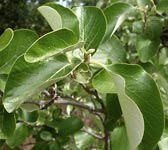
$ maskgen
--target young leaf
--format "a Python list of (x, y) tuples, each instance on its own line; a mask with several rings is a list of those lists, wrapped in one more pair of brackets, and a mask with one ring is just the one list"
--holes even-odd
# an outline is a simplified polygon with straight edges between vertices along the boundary
[(89, 7), (78, 7), (74, 9), (74, 11), (77, 16), (79, 20), (80, 36), (80, 38), (83, 42), (84, 40), (84, 47), (86, 50), (93, 49), (97, 49), (104, 35), (106, 28), (106, 22), (105, 17), (102, 11), (99, 9), (95, 7), (87, 6)]
[(25, 53), (28, 48), (38, 37), (37, 36), (34, 32), (30, 30), (26, 30), (22, 29), (23, 30), (18, 30), (14, 31), (14, 36), (12, 40), (9, 44), (4, 50), (0, 52), (0, 74), (8, 74), (11, 69), (11, 68), (18, 57)]
[(49, 60), (39, 63), (29, 63), (24, 60), (23, 56), (18, 59), (14, 65), (8, 78), (4, 93), (3, 100), (4, 107), (5, 107), (8, 112), (12, 112), (13, 110), (18, 108), (23, 102), (29, 99), (33, 95), (50, 85), (61, 79), (65, 78), (66, 76), (70, 74), (70, 72), (80, 64), (80, 60), (76, 60), (73, 64), (69, 63), (65, 56), (64, 55), (60, 55), (58, 56), (53, 58)]
[(44, 60), (49, 57), (60, 54), (61, 53), (79, 48), (83, 46), (83, 44), (82, 43), (78, 43), (77, 44), (78, 40), (75, 34), (71, 31), (67, 29), (61, 29), (59, 30), (50, 32), (41, 37), (35, 42), (30, 46), (25, 55), (25, 59), (27, 62), (31, 62), (31, 63), (39, 61)]
[(8, 28), (9, 29), (6, 29), (2, 35), (0, 37), (0, 44), (1, 42), (0, 47), (0, 51), (1, 51), (7, 47), (10, 43), (12, 39), (14, 34), (12, 29)]
[(130, 5), (126, 3), (115, 3), (105, 9), (104, 12), (105, 15), (107, 19), (107, 26), (105, 35), (104, 40), (108, 40), (120, 26), (126, 18), (128, 15), (133, 9), (134, 8)]
[(52, 8), (48, 6), (42, 6), (38, 8), (38, 11), (42, 14), (49, 24), (52, 29), (53, 30), (57, 30), (62, 28), (62, 21), (61, 17), (57, 11)]

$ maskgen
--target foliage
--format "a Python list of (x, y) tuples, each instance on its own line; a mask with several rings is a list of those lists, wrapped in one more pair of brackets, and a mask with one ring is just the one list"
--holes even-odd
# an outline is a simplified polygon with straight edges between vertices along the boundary
[(18, 149), (27, 139), (36, 140), (32, 145), (34, 150), (42, 149), (47, 150), (57, 149), (62, 150), (70, 149), (74, 150), (83, 149), (130, 150), (166, 150), (168, 146), (166, 145), (168, 140), (167, 135), (167, 118), (168, 105), (167, 56), (167, 12), (168, 2), (164, 0), (157, 1), (143, 0), (128, 0), (124, 2), (121, 0), (115, 0), (108, 6), (102, 9), (95, 6), (77, 7), (70, 9), (55, 3), (48, 3), (38, 8), (39, 11), (47, 21), (53, 31), (51, 31), (39, 37), (35, 32), (25, 29), (13, 30), (9, 28), (4, 31), (0, 38), (0, 89), (1, 93), (0, 102), (0, 143), (3, 149)]

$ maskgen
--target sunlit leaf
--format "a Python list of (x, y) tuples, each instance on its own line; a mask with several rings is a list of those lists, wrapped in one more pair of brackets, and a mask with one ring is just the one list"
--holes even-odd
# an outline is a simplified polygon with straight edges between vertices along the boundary
[(58, 56), (53, 58), (47, 61), (46, 61), (39, 63), (27, 63), (24, 59), (23, 57), (20, 57), (15, 64), (12, 69), (8, 79), (4, 94), (3, 101), (4, 106), (8, 112), (12, 112), (13, 110), (17, 108), (25, 101), (30, 99), (31, 101), (31, 96), (35, 94), (43, 89), (61, 79), (65, 78), (74, 68), (80, 64), (79, 60), (72, 64), (68, 62), (65, 56), (64, 55), (60, 55)]
[(1, 51), (7, 47), (11, 41), (13, 37), (14, 34), (12, 29), (8, 28), (9, 29), (6, 29), (2, 35), (0, 37), (0, 51)]
[(58, 12), (61, 17), (62, 23), (62, 28), (66, 28), (69, 29), (74, 32), (78, 39), (79, 37), (79, 20), (78, 20), (76, 15), (75, 15), (71, 9), (61, 6), (63, 5), (59, 5), (55, 3), (50, 2), (52, 3), (49, 3), (45, 4), (45, 5), (50, 7), (54, 9), (54, 10)]
[(31, 30), (27, 30), (21, 29), (23, 30), (18, 30), (14, 31), (14, 36), (12, 40), (9, 44), (4, 50), (0, 52), (0, 74), (5, 73), (7, 73), (8, 74), (10, 70), (17, 58), (26, 52), (26, 51), (33, 42), (38, 38), (36, 34), (32, 31)]
[(99, 9), (95, 7), (87, 6), (89, 7), (78, 7), (74, 9), (74, 11), (77, 16), (79, 20), (80, 36), (80, 38), (83, 42), (84, 40), (84, 47), (86, 50), (93, 49), (97, 49), (104, 35), (106, 28), (106, 22), (105, 17), (102, 11)]
[(42, 14), (49, 24), (52, 29), (53, 30), (57, 30), (62, 28), (62, 21), (61, 17), (57, 11), (52, 8), (48, 6), (42, 6), (38, 8), (38, 11)]
[[(112, 65), (103, 71), (111, 72), (111, 79), (109, 76), (109, 82), (112, 82), (117, 88), (117, 93), (119, 97), (119, 100), (123, 114), (126, 126), (126, 128), (130, 145), (130, 148), (135, 148), (141, 143), (145, 150), (152, 149), (159, 139), (162, 133), (163, 129), (164, 121), (163, 112), (163, 108), (158, 88), (153, 80), (143, 69), (136, 65), (116, 64), (117, 65)], [(96, 79), (98, 75), (102, 82), (98, 84), (103, 85), (103, 80), (107, 79), (105, 76), (98, 73), (96, 76)], [(99, 88), (97, 83), (92, 85), (97, 89)], [(111, 88), (111, 84), (107, 84), (108, 87)], [(93, 77), (93, 82), (97, 82), (96, 81)], [(148, 140), (150, 137), (150, 141)]]
[(75, 139), (76, 144), (79, 149), (84, 149), (88, 148), (95, 142), (95, 138), (90, 135), (86, 134), (88, 133), (81, 132), (77, 132), (79, 133), (76, 133), (74, 137)]
[(75, 34), (71, 31), (67, 29), (61, 29), (59, 30), (50, 32), (46, 34), (41, 37), (34, 43), (31, 46), (26, 53), (25, 56), (26, 61), (31, 62), (36, 62), (42, 60), (44, 60), (49, 57), (63, 53), (67, 51), (74, 50), (74, 49), (82, 47), (83, 45), (82, 43), (78, 43), (78, 40)]
[(104, 39), (106, 40), (110, 38), (113, 33), (114, 35), (114, 33), (120, 26), (126, 18), (129, 13), (129, 12), (133, 10), (133, 7), (130, 5), (126, 3), (117, 3), (113, 4), (105, 9), (104, 12), (107, 19), (107, 27)]
[[(136, 65), (128, 65), (120, 64), (112, 66), (111, 65), (111, 70), (122, 77), (121, 79), (118, 80), (119, 83), (123, 77), (123, 82), (125, 79), (125, 93), (128, 97), (134, 101), (139, 108), (143, 116), (144, 120), (145, 129), (143, 138), (141, 144), (141, 145), (144, 149), (145, 150), (152, 149), (158, 141), (160, 138), (162, 134), (164, 125), (164, 118), (162, 102), (160, 96), (160, 94), (155, 82), (154, 81), (143, 69)], [(137, 130), (134, 134), (139, 132), (142, 131), (142, 127), (140, 130), (137, 126)], [(128, 131), (128, 137), (130, 141), (129, 135)], [(133, 140), (134, 141), (132, 137), (131, 140)], [(117, 85), (120, 86), (122, 85)]]
[(116, 36), (112, 36), (111, 38), (103, 43), (99, 46), (97, 51), (96, 52), (93, 56), (92, 59), (94, 59), (101, 63), (106, 64), (108, 64), (109, 61), (111, 61), (111, 63), (125, 62), (126, 60), (126, 52), (124, 47), (121, 42)]

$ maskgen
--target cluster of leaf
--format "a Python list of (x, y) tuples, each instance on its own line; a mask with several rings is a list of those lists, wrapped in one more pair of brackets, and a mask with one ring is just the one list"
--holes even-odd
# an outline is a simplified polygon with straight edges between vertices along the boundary
[[(39, 12), (42, 14), (49, 24), (53, 31), (50, 32), (40, 37), (31, 30), (16, 30), (6, 29), (0, 38), (0, 88), (1, 92), (0, 119), (0, 133), (1, 145), (13, 148), (20, 146), (28, 137), (32, 137), (36, 139), (33, 149), (74, 149), (84, 149), (88, 148), (120, 150), (148, 150), (159, 149), (164, 150), (165, 143), (167, 142), (166, 133), (166, 127), (164, 133), (164, 110), (167, 110), (166, 104), (167, 100), (167, 71), (167, 54), (165, 41), (161, 42), (161, 36), (166, 25), (166, 6), (167, 2), (163, 0), (156, 2), (148, 0), (137, 1), (130, 4), (120, 1), (113, 3), (103, 10), (93, 6), (83, 7), (76, 7), (71, 10), (55, 3), (48, 3), (38, 8)], [(163, 108), (161, 97), (164, 101), (165, 107)], [(83, 108), (81, 111), (75, 107)], [(61, 105), (67, 105), (65, 108)]]

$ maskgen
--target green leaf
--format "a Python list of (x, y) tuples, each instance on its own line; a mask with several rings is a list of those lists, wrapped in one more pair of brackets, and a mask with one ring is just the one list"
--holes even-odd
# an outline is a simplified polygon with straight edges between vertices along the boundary
[[(40, 142), (36, 143), (34, 147), (33, 146), (32, 150), (49, 150), (49, 145), (45, 142)], [(58, 150), (59, 150), (59, 149), (58, 148)]]
[(20, 57), (16, 62), (12, 69), (7, 81), (6, 87), (4, 93), (3, 99), (3, 103), (5, 108), (8, 112), (11, 112), (18, 108), (21, 104), (27, 100), (29, 100), (32, 96), (33, 95), (52, 84), (64, 78), (70, 74), (70, 72), (80, 64), (80, 60), (77, 59), (77, 60), (72, 63), (69, 63), (64, 55), (60, 55), (58, 56), (46, 61), (38, 63), (29, 63), (25, 61), (23, 57)]
[(21, 113), (21, 117), (23, 120), (23, 121), (31, 123), (34, 122), (36, 122), (38, 118), (38, 112), (36, 111), (29, 112), (23, 109), (22, 109)]
[(151, 4), (151, 0), (135, 0), (137, 1), (137, 5), (143, 8), (143, 7), (148, 6), (152, 5)]
[(22, 144), (28, 136), (29, 134), (28, 133), (28, 129), (26, 125), (22, 123), (17, 123), (16, 125), (16, 129), (13, 135), (14, 136), (9, 137), (6, 142), (7, 142), (7, 144), (11, 147), (21, 146), (19, 145)]
[(61, 17), (62, 23), (62, 28), (70, 29), (70, 30), (74, 32), (78, 39), (79, 37), (79, 20), (78, 20), (76, 15), (73, 12), (73, 11), (68, 8), (64, 7), (61, 5), (59, 5), (55, 3), (49, 3), (45, 4), (45, 5), (50, 7), (54, 9), (54, 10), (58, 12)]
[(152, 41), (146, 36), (145, 35), (142, 35), (138, 36), (136, 44), (136, 48), (138, 52), (140, 60), (143, 62), (146, 62), (152, 58), (156, 53), (159, 47), (160, 43), (160, 39), (157, 38), (156, 40)]
[(61, 150), (61, 148), (59, 144), (57, 143), (50, 143), (49, 148), (49, 150)]
[(107, 26), (105, 35), (104, 40), (108, 40), (120, 26), (124, 21), (128, 15), (133, 9), (134, 8), (130, 5), (126, 3), (115, 3), (108, 7), (104, 10), (104, 13), (107, 19)]
[(168, 6), (168, 1), (166, 0), (159, 0), (156, 6), (157, 11), (159, 11), (161, 13), (165, 12), (166, 10), (167, 12)]
[(51, 133), (47, 131), (42, 131), (40, 134), (41, 139), (45, 141), (51, 141), (52, 139), (53, 138)]
[(116, 127), (112, 133), (110, 138), (111, 140), (111, 142), (113, 150), (130, 150), (129, 145), (129, 141), (127, 136), (127, 132), (125, 127), (123, 124), (122, 126)]
[(92, 80), (92, 84), (96, 89), (99, 93), (116, 93), (116, 88), (115, 84), (114, 84), (110, 73), (104, 70), (100, 70), (93, 78)]
[[(159, 150), (166, 150), (168, 147), (168, 129), (166, 125), (162, 135), (161, 140), (158, 142)], [(166, 120), (165, 125), (167, 122)]]
[(113, 79), (115, 84), (117, 88), (117, 92), (119, 99), (120, 104), (123, 114), (127, 131), (127, 135), (129, 140), (129, 144), (130, 150), (134, 150), (137, 148), (141, 141), (144, 133), (144, 121), (143, 116), (140, 110), (134, 101), (127, 96), (125, 89), (127, 88), (125, 85), (125, 81), (121, 76), (117, 74), (113, 74)]
[(106, 22), (105, 17), (102, 11), (99, 9), (95, 7), (87, 6), (89, 7), (78, 7), (74, 9), (74, 11), (77, 16), (79, 20), (80, 38), (83, 42), (84, 40), (84, 47), (86, 50), (93, 49), (97, 49), (104, 35), (106, 28)]
[(6, 73), (8, 74), (11, 69), (11, 68), (18, 57), (25, 53), (28, 48), (38, 37), (37, 36), (34, 32), (30, 30), (26, 30), (22, 29), (23, 30), (18, 30), (14, 31), (14, 36), (12, 40), (8, 46), (2, 51), (0, 53), (0, 74)]
[(74, 139), (75, 137), (75, 142), (78, 148), (83, 150), (84, 149), (90, 148), (90, 146), (94, 143), (96, 139), (92, 136), (87, 134), (88, 133), (81, 132), (79, 132), (75, 134)]
[(3, 91), (4, 91), (7, 79), (8, 76), (5, 74), (0, 74), (0, 90)]
[(9, 29), (6, 29), (2, 35), (0, 37), (0, 51), (1, 51), (7, 47), (10, 43), (12, 39), (14, 34), (12, 29), (8, 28)]
[(48, 6), (42, 6), (38, 8), (38, 11), (42, 14), (49, 24), (52, 29), (53, 30), (57, 30), (62, 28), (62, 21), (61, 17), (57, 11), (52, 8)]
[(5, 111), (7, 110), (3, 110), (2, 126), (2, 131), (5, 136), (8, 137), (12, 136), (15, 130), (16, 126), (16, 122), (14, 113), (9, 113)]
[(92, 59), (94, 59), (99, 62), (105, 64), (107, 64), (109, 60), (110, 61), (114, 64), (115, 63), (121, 62), (125, 62), (126, 60), (126, 52), (124, 47), (121, 42), (116, 36), (112, 36), (110, 39), (101, 44), (98, 48), (97, 52), (93, 55)]
[[(117, 64), (110, 67), (110, 70), (121, 76), (120, 77), (119, 80), (116, 82), (118, 82), (117, 86), (121, 86), (120, 82), (123, 80), (123, 83), (125, 80), (125, 93), (127, 97), (134, 101), (139, 108), (143, 116), (144, 120), (145, 129), (144, 134), (141, 145), (145, 149), (143, 150), (148, 150), (153, 148), (160, 138), (162, 134), (164, 125), (164, 116), (162, 102), (161, 100), (159, 91), (156, 84), (152, 78), (140, 67), (136, 65)], [(139, 128), (139, 125), (134, 133), (135, 134), (136, 134), (142, 130), (142, 128)], [(129, 134), (128, 128), (127, 130), (128, 136), (128, 137), (130, 141)], [(131, 117), (139, 117), (134, 114), (132, 114), (133, 116)], [(123, 110), (123, 107), (121, 103), (120, 101), (121, 107)], [(132, 109), (129, 107), (125, 108), (128, 110), (127, 108)], [(139, 118), (134, 118), (135, 120)], [(133, 140), (133, 137), (130, 138)], [(126, 119), (125, 117), (125, 121), (127, 121)], [(135, 127), (134, 125), (133, 128)], [(126, 127), (127, 128), (127, 124)]]
[(71, 117), (70, 117), (59, 122), (57, 126), (58, 130), (58, 134), (62, 136), (66, 136), (72, 134), (73, 134), (78, 131), (83, 127), (83, 123), (80, 118), (73, 116)]
[(153, 16), (152, 17), (148, 17), (147, 19), (146, 26), (145, 34), (149, 37), (148, 38), (152, 40), (159, 39), (162, 33), (162, 30), (163, 26), (161, 21), (160, 18)]
[(62, 30), (53, 31), (48, 33), (41, 37), (34, 43), (31, 46), (28, 50), (25, 55), (25, 60), (32, 63), (35, 62), (39, 61), (44, 60), (49, 57), (60, 54), (61, 53), (73, 50), (77, 48), (79, 48), (83, 46), (84, 45), (80, 42), (78, 43), (77, 44), (78, 40), (74, 33), (71, 31), (67, 29), (60, 29)]
[(111, 131), (112, 131), (115, 126), (116, 123), (118, 119), (122, 118), (122, 113), (121, 108), (119, 102), (119, 100), (117, 94), (107, 94), (106, 97), (106, 108), (107, 116), (106, 125), (106, 129), (107, 129)]
[(89, 66), (84, 63), (81, 63), (81, 65), (79, 65), (73, 73), (74, 79), (76, 82), (84, 84), (89, 83), (90, 78), (92, 77), (92, 73), (89, 69)]
[(0, 130), (0, 139), (6, 139), (7, 138), (4, 133), (3, 133), (1, 129)]
[[(130, 149), (136, 148), (139, 144), (143, 145), (144, 150), (152, 149), (159, 139), (162, 133), (164, 124), (164, 119), (162, 102), (161, 100), (159, 91), (153, 79), (140, 67), (136, 65), (119, 64), (115, 64), (108, 67), (104, 71), (110, 74), (111, 72), (111, 77), (108, 78), (110, 83), (116, 86), (118, 95), (126, 126), (126, 128), (130, 145)], [(94, 83), (93, 86), (98, 90), (100, 85), (104, 85), (104, 79), (107, 82), (106, 76), (98, 73), (95, 77), (101, 79), (102, 82), (99, 81), (99, 85)], [(111, 88), (111, 84), (107, 84), (106, 89)], [(96, 82), (95, 78), (93, 78), (93, 82)], [(109, 91), (106, 92), (109, 93)], [(113, 91), (110, 92), (113, 93)], [(145, 131), (144, 129), (145, 126)]]

